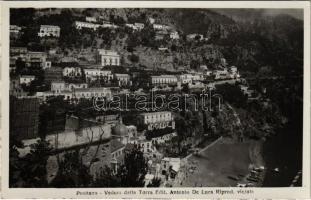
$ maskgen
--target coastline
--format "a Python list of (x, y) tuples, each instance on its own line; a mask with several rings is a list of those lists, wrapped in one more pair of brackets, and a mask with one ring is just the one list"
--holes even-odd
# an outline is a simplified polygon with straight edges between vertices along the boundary
[[(243, 142), (238, 142), (231, 138), (225, 137), (219, 140), (208, 148), (204, 148), (201, 152), (199, 156), (191, 156), (185, 163), (184, 169), (181, 176), (182, 178), (173, 185), (176, 187), (238, 187), (240, 184), (244, 185), (249, 184), (249, 187), (259, 187), (262, 185), (265, 175), (265, 170), (258, 173), (258, 181), (249, 181), (248, 179), (252, 178), (251, 170), (265, 166), (265, 163), (262, 154), (263, 144), (263, 140), (247, 140)], [(233, 177), (238, 177), (235, 181)]]

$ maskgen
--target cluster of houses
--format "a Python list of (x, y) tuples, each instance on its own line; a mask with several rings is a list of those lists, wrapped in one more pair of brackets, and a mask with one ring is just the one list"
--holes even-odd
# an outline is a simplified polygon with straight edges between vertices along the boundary
[[(21, 155), (25, 155), (30, 149), (31, 144), (35, 143), (39, 137), (38, 132), (39, 106), (28, 107), (28, 104), (37, 105), (44, 103), (50, 98), (61, 96), (71, 103), (78, 103), (82, 99), (91, 99), (98, 96), (111, 100), (115, 93), (120, 94), (123, 90), (128, 93), (134, 81), (134, 74), (127, 70), (123, 72), (113, 69), (122, 66), (120, 52), (108, 49), (97, 49), (95, 54), (96, 64), (84, 65), (74, 65), (69, 62), (59, 66), (59, 62), (52, 61), (52, 55), (57, 54), (50, 52), (40, 52), (30, 51), (25, 47), (10, 47), (10, 72), (16, 75), (10, 79), (10, 95), (16, 97), (16, 103), (12, 110), (14, 114), (14, 109), (27, 108), (27, 112), (15, 116), (16, 122), (11, 129), (22, 130), (30, 130), (28, 135), (19, 135), (25, 145), (20, 151)], [(46, 139), (50, 142), (53, 148), (61, 152), (71, 148), (85, 148), (86, 144), (90, 144), (82, 162), (92, 165), (91, 173), (96, 174), (103, 165), (107, 164), (116, 172), (124, 161), (124, 156), (134, 148), (139, 147), (148, 161), (148, 173), (146, 177), (146, 184), (155, 177), (167, 180), (174, 179), (180, 170), (181, 164), (180, 158), (166, 157), (156, 149), (159, 144), (169, 143), (177, 135), (175, 129), (174, 113), (167, 111), (158, 112), (143, 112), (135, 113), (136, 122), (129, 125), (123, 124), (121, 115), (102, 115), (87, 119), (83, 119), (73, 116), (66, 115), (63, 120), (64, 127), (55, 132), (47, 133)], [(185, 85), (191, 88), (205, 89), (211, 86), (204, 81), (213, 81), (236, 80), (240, 78), (238, 68), (234, 66), (228, 67), (222, 58), (222, 69), (209, 70), (206, 66), (197, 71), (187, 71), (165, 72), (161, 74), (156, 71), (152, 73), (148, 72), (148, 85), (154, 90), (161, 89), (165, 87), (171, 90), (180, 89)], [(99, 27), (116, 29), (120, 26), (96, 17), (86, 17), (84, 21), (75, 21), (76, 30), (86, 28), (96, 31)], [(180, 39), (179, 33), (170, 26), (156, 23), (154, 18), (149, 18), (149, 22), (156, 32), (156, 39), (162, 39), (168, 36), (172, 39)], [(34, 73), (20, 73), (18, 65), (19, 62), (25, 63), (24, 68), (29, 69), (39, 69), (44, 72), (42, 85), (48, 86), (45, 91), (37, 90), (38, 85), (33, 86), (34, 94), (25, 92), (24, 88), (31, 87), (38, 79), (38, 75)], [(38, 33), (38, 37), (60, 37), (61, 30), (59, 26), (49, 25), (41, 25)], [(47, 167), (50, 178), (55, 176), (57, 167), (56, 157), (51, 156)], [(125, 26), (139, 32), (145, 28), (145, 23), (128, 23)], [(11, 24), (10, 29), (11, 37), (17, 37), (21, 34), (22, 28)], [(163, 129), (171, 131), (147, 138), (145, 133)], [(191, 34), (187, 36), (187, 40), (209, 40), (198, 34)], [(251, 90), (241, 85), (242, 92), (250, 97)], [(138, 127), (144, 127), (143, 131), (138, 131)], [(95, 146), (100, 141), (100, 148)], [(26, 118), (31, 113), (31, 117)], [(92, 136), (90, 141), (90, 133)]]
[[(36, 96), (40, 98), (44, 101), (51, 96), (64, 96), (66, 100), (75, 100), (79, 101), (82, 98), (91, 98), (95, 96), (101, 96), (110, 99), (112, 96), (111, 88), (98, 86), (96, 87), (89, 87), (89, 84), (95, 81), (103, 80), (107, 83), (111, 83), (114, 79), (116, 83), (115, 87), (130, 87), (132, 84), (133, 75), (127, 72), (121, 73), (114, 72), (111, 69), (103, 68), (108, 66), (112, 67), (121, 65), (120, 61), (121, 57), (119, 53), (115, 51), (103, 49), (98, 49), (96, 53), (97, 61), (100, 65), (77, 66), (72, 66), (70, 65), (62, 67), (53, 66), (48, 53), (27, 51), (27, 48), (21, 47), (12, 47), (10, 54), (10, 71), (15, 73), (17, 60), (25, 62), (26, 67), (36, 67), (44, 70), (44, 75), (45, 81), (50, 87), (50, 91), (41, 91), (36, 93)], [(240, 77), (237, 67), (232, 66), (230, 67), (225, 67), (220, 70), (210, 70), (206, 69), (202, 71), (180, 72), (172, 74), (151, 75), (148, 84), (156, 89), (157, 87), (170, 86), (176, 86), (180, 89), (182, 85), (186, 84), (190, 87), (206, 87), (202, 83), (206, 78), (214, 76), (214, 80), (239, 79)], [(35, 75), (20, 75), (14, 78), (14, 84), (11, 88), (12, 92), (15, 91), (17, 97), (19, 96), (17, 90), (22, 94), (20, 85), (30, 86), (32, 82), (36, 80)], [(71, 79), (79, 81), (70, 82)]]

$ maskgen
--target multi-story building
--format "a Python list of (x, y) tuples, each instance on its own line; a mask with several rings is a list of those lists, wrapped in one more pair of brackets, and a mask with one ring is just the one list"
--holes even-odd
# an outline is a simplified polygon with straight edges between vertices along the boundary
[(40, 30), (38, 34), (39, 37), (48, 37), (46, 36), (53, 37), (60, 37), (60, 28), (59, 26), (47, 25), (41, 25), (40, 28)]
[(101, 49), (98, 50), (99, 60), (102, 66), (109, 66), (114, 65), (119, 66), (120, 64), (120, 56), (116, 51)]
[(164, 85), (173, 84), (177, 84), (177, 80), (178, 81), (176, 76), (174, 75), (160, 75), (158, 76), (151, 76), (151, 81), (152, 85)]
[(134, 26), (139, 30), (145, 29), (144, 28), (144, 24), (142, 23), (134, 23)]
[(85, 20), (87, 22), (97, 22), (97, 19), (94, 17), (86, 17)]
[(22, 28), (20, 26), (14, 25), (10, 25), (10, 37), (16, 39), (20, 37)]
[(24, 84), (29, 85), (34, 79), (35, 81), (35, 76), (31, 75), (21, 75), (19, 80), (20, 84)]
[(84, 69), (86, 80), (95, 80), (101, 78), (101, 77), (105, 79), (110, 80), (113, 78), (113, 75), (111, 71), (109, 70), (104, 70), (92, 68), (88, 68), (90, 69)]
[(237, 68), (238, 67), (232, 66), (230, 68), (230, 78), (240, 78), (240, 75)]
[(93, 29), (95, 31), (100, 27), (102, 26), (100, 24), (96, 24), (88, 22), (86, 22), (76, 21), (75, 24), (76, 29), (77, 29), (81, 30), (82, 28)]
[(21, 55), (25, 56), (28, 52), (27, 47), (10, 47), (10, 56), (14, 56), (16, 55), (20, 57)]
[(46, 69), (51, 67), (51, 60), (50, 62), (47, 58), (47, 54), (44, 52), (33, 52), (29, 51), (25, 56), (25, 61), (27, 66), (36, 67), (43, 68), (41, 69)]
[(126, 126), (128, 133), (127, 131), (129, 138), (133, 138), (137, 137), (137, 127), (133, 125), (128, 125), (130, 126)]
[(119, 26), (116, 25), (109, 22), (102, 22), (104, 23), (100, 26), (104, 28), (115, 29), (119, 27)]
[(175, 179), (176, 176), (180, 169), (181, 164), (181, 160), (180, 158), (176, 158), (166, 157), (161, 160), (161, 166), (162, 174), (164, 175), (168, 175), (169, 180)]
[(57, 94), (61, 93), (65, 91), (74, 91), (76, 89), (81, 89), (81, 88), (83, 89), (88, 88), (88, 84), (86, 83), (66, 83), (63, 81), (55, 81), (51, 82), (51, 91)]
[(148, 130), (159, 129), (163, 129), (167, 127), (169, 127), (173, 129), (175, 129), (175, 123), (173, 119), (172, 113), (168, 111), (164, 111), (160, 112), (156, 112), (142, 113), (137, 117), (137, 124), (140, 125), (147, 125)]
[(110, 99), (112, 98), (112, 94), (110, 89), (108, 88), (101, 87), (97, 88), (78, 88), (73, 91), (73, 98), (78, 99), (78, 100), (82, 98), (89, 99), (95, 97), (107, 97), (105, 98)]
[(23, 89), (21, 87), (20, 83), (20, 79), (18, 78), (11, 78), (10, 81), (10, 87), (9, 94), (16, 97), (22, 97), (27, 96), (27, 93), (23, 91)]
[(227, 68), (222, 69), (224, 70), (218, 70), (214, 71), (215, 79), (225, 79), (229, 78), (229, 74)]
[(88, 88), (88, 84), (86, 83), (66, 83), (65, 86), (65, 90), (72, 91), (76, 90), (77, 89), (83, 89)]
[(61, 81), (63, 78), (63, 69), (60, 67), (52, 67), (48, 69), (47, 68), (44, 72), (45, 76), (45, 82), (49, 83), (53, 81)]
[(63, 76), (66, 77), (81, 77), (82, 75), (81, 68), (79, 67), (65, 67), (63, 70)]
[(192, 83), (192, 74), (181, 74), (179, 77), (181, 84), (185, 84)]
[(170, 26), (161, 24), (153, 24), (153, 28), (156, 30), (169, 30), (172, 28)]
[(170, 32), (170, 38), (173, 39), (179, 39), (180, 38), (178, 32), (177, 31), (174, 31)]
[(144, 28), (144, 24), (142, 23), (136, 23), (132, 24), (126, 24), (124, 25), (136, 31), (139, 31), (143, 29)]
[(65, 82), (63, 81), (54, 81), (52, 82), (51, 83), (51, 91), (57, 94), (58, 94), (64, 91), (65, 89)]
[(128, 74), (121, 74), (115, 73), (117, 74), (114, 74), (116, 79), (118, 80), (119, 84), (119, 86), (129, 85), (130, 83), (130, 75)]
[(162, 135), (158, 137), (155, 137), (151, 139), (153, 144), (160, 144), (171, 141), (173, 137), (177, 136), (177, 134), (174, 130), (174, 132), (168, 134)]
[(198, 34), (194, 33), (195, 34), (189, 34), (185, 37), (189, 40), (193, 40), (196, 39), (200, 40), (200, 41), (204, 39), (204, 36), (202, 34)]
[(52, 82), (51, 83), (51, 91), (56, 92), (54, 93), (59, 93), (65, 91), (73, 91), (75, 89), (84, 88), (88, 88), (88, 87), (87, 83), (66, 83), (63, 81), (54, 81)]

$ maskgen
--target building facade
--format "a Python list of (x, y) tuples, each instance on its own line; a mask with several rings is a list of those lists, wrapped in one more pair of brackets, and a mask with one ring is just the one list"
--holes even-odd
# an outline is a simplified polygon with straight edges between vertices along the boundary
[(75, 24), (76, 29), (81, 30), (82, 28), (91, 29), (95, 31), (101, 26), (100, 24), (96, 24), (88, 22), (86, 22), (76, 21)]
[(113, 66), (111, 65), (119, 66), (120, 64), (120, 56), (116, 51), (101, 49), (99, 49), (98, 52), (99, 60), (102, 66)]
[(47, 25), (41, 25), (40, 28), (40, 30), (38, 34), (39, 37), (60, 37), (60, 28), (59, 26)]
[(65, 67), (63, 70), (63, 76), (66, 77), (80, 77), (82, 76), (82, 72), (80, 67)]
[(95, 80), (101, 78), (101, 77), (105, 79), (110, 80), (113, 78), (113, 75), (111, 71), (109, 70), (105, 70), (90, 68), (92, 69), (84, 69), (86, 79), (89, 80)]
[(29, 75), (23, 75), (21, 76), (20, 77), (20, 84), (23, 84), (30, 85), (31, 82), (35, 80), (35, 76)]
[(178, 81), (176, 76), (174, 75), (160, 75), (158, 76), (151, 76), (151, 84), (154, 85), (162, 85), (173, 84), (177, 84), (177, 80)]
[(137, 124), (140, 125), (146, 125), (148, 130), (159, 129), (163, 129), (169, 127), (173, 129), (175, 129), (175, 123), (173, 119), (172, 113), (169, 111), (164, 111), (160, 112), (157, 112), (143, 113), (137, 116)]
[(119, 86), (123, 86), (130, 85), (130, 75), (128, 74), (115, 74), (115, 78), (118, 80)]

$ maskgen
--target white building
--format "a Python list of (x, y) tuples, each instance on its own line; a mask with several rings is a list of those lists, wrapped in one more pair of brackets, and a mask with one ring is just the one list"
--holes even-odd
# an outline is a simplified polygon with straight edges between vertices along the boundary
[(173, 137), (177, 136), (177, 133), (176, 132), (172, 132), (172, 133), (167, 134), (157, 137), (155, 137), (151, 139), (153, 144), (160, 144), (171, 141)]
[(133, 138), (137, 137), (137, 127), (133, 125), (128, 125), (130, 126), (126, 126), (128, 133), (129, 138)]
[(103, 70), (92, 68), (88, 68), (90, 69), (84, 69), (85, 75), (87, 80), (95, 80), (101, 78), (99, 77), (106, 78), (107, 80), (111, 80), (113, 77), (112, 72), (109, 70)]
[(143, 29), (145, 25), (142, 23), (134, 23), (134, 25), (138, 30), (142, 30)]
[(170, 38), (173, 39), (179, 39), (180, 37), (177, 31), (173, 31), (171, 32), (170, 33)]
[(60, 37), (60, 28), (59, 26), (47, 25), (41, 25), (40, 28), (40, 30), (38, 34), (39, 37), (44, 37), (48, 36), (55, 37)]
[(193, 83), (192, 82), (192, 74), (183, 74), (179, 76), (179, 77), (181, 84)]
[(158, 76), (151, 76), (151, 83), (154, 85), (172, 84), (176, 84), (177, 82), (177, 77), (174, 75), (160, 75)]
[(120, 74), (116, 73), (115, 76), (116, 79), (118, 80), (119, 86), (123, 86), (131, 84), (130, 83), (130, 75), (128, 74)]
[(153, 24), (153, 29), (158, 30), (166, 31), (171, 29), (171, 27), (167, 25), (159, 24)]
[(138, 139), (136, 140), (130, 140), (129, 143), (137, 145), (144, 154), (146, 154), (154, 152), (155, 148), (153, 145), (151, 140), (142, 139)]
[(85, 20), (87, 22), (97, 22), (97, 19), (94, 17), (86, 17)]
[(231, 66), (230, 69), (230, 78), (234, 78), (232, 79), (236, 78), (240, 78), (240, 77), (237, 67), (233, 66)]
[(227, 69), (227, 68), (222, 69), (224, 70), (216, 70), (214, 71), (215, 79), (225, 79), (229, 78), (229, 73)]
[(65, 82), (63, 81), (54, 81), (52, 82), (51, 83), (51, 91), (57, 94), (58, 94), (64, 91), (65, 89)]
[(134, 30), (139, 30), (139, 31), (143, 29), (144, 28), (144, 24), (142, 23), (136, 23), (132, 24), (126, 24), (124, 25)]
[(189, 34), (186, 36), (188, 40), (193, 40), (198, 38), (199, 41), (200, 39), (200, 41), (204, 39), (204, 36), (202, 34), (198, 34), (194, 33), (195, 34)]
[(79, 88), (74, 90), (73, 94), (73, 98), (79, 99), (83, 98), (88, 99), (95, 97), (107, 97), (105, 98), (110, 99), (112, 98), (112, 94), (110, 89), (108, 88), (101, 87), (97, 88)]
[(88, 84), (86, 83), (66, 83), (65, 86), (65, 90), (72, 91), (77, 90), (75, 89), (79, 89), (88, 88)]
[(66, 91), (73, 91), (77, 89), (83, 89), (88, 88), (88, 87), (87, 83), (66, 83), (63, 81), (52, 81), (51, 84), (51, 91), (56, 94), (59, 94)]
[(164, 174), (168, 175), (169, 179), (174, 179), (179, 171), (181, 164), (181, 160), (180, 158), (176, 158), (166, 157), (161, 160), (161, 166), (162, 174)]
[(100, 24), (96, 24), (88, 22), (86, 22), (76, 21), (75, 24), (76, 29), (80, 29), (79, 30), (83, 28), (92, 29), (95, 31), (101, 26)]
[(149, 16), (148, 20), (150, 24), (154, 24), (155, 23), (155, 19), (150, 17)]
[(28, 51), (25, 57), (26, 66), (39, 67), (41, 67), (43, 69), (47, 69), (51, 67), (51, 61), (47, 60), (47, 54), (44, 52), (38, 52)]
[(172, 113), (168, 111), (163, 111), (161, 112), (157, 112), (141, 113), (137, 118), (137, 123), (140, 125), (147, 125), (148, 129), (148, 130), (159, 129), (163, 129), (167, 127), (169, 127), (173, 129), (175, 129), (175, 123), (172, 116)]
[(35, 76), (29, 75), (24, 75), (20, 76), (19, 84), (20, 82), (20, 84), (24, 84), (29, 85), (34, 79), (35, 81)]
[(105, 23), (107, 22), (103, 22), (103, 25), (102, 23), (101, 27), (106, 28), (115, 29), (120, 27), (114, 24), (109, 23), (111, 22)]
[(22, 28), (16, 25), (10, 25), (10, 37), (17, 38), (19, 37), (21, 32)]
[(201, 73), (194, 73), (190, 74), (183, 74), (179, 76), (179, 77), (181, 84), (186, 84), (195, 82), (199, 81), (203, 81), (204, 79), (204, 75)]
[(102, 49), (98, 49), (98, 53), (100, 60), (102, 66), (109, 66), (114, 65), (119, 66), (120, 64), (120, 55), (115, 51)]
[(63, 70), (63, 76), (66, 77), (78, 77), (82, 76), (81, 68), (79, 67), (65, 67)]
[(138, 30), (137, 29), (134, 25), (135, 24), (131, 24), (127, 23), (126, 25), (125, 23), (125, 26), (130, 28), (134, 30)]

